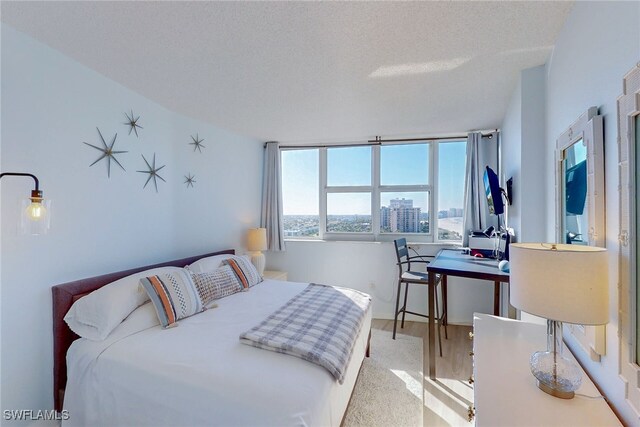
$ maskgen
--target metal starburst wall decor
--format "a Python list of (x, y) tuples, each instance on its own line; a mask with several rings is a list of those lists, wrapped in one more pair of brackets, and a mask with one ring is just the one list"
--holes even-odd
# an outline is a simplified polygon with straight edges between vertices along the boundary
[(135, 133), (136, 137), (138, 137), (138, 129), (143, 129), (143, 127), (138, 124), (138, 122), (140, 118), (140, 116), (135, 116), (132, 110), (131, 110), (130, 114), (126, 113), (127, 112), (124, 113), (127, 119), (127, 122), (123, 124), (130, 126), (129, 127), (129, 132), (128, 134), (130, 135), (132, 131)]
[(142, 156), (147, 166), (147, 170), (142, 170), (136, 171), (140, 173), (145, 173), (149, 175), (143, 187), (145, 189), (150, 180), (154, 179), (153, 180), (156, 192), (158, 192), (157, 180), (158, 178), (164, 182), (167, 181), (157, 173), (167, 165), (159, 166), (161, 167), (156, 167), (156, 162), (155, 153), (154, 153), (151, 165), (142, 154)]
[(189, 187), (194, 187), (193, 183), (194, 184), (196, 182), (194, 178), (196, 177), (194, 176), (189, 173), (189, 174), (185, 176), (185, 181), (183, 182), (187, 185), (187, 189)]
[(191, 138), (193, 142), (189, 143), (190, 145), (194, 145), (194, 151), (195, 153), (196, 149), (201, 153), (202, 152), (202, 148), (206, 148), (205, 147), (202, 143), (204, 140), (205, 139), (200, 139), (198, 134), (195, 135), (197, 136), (191, 136)]
[(97, 160), (93, 162), (90, 166), (92, 166), (100, 161), (100, 160), (105, 159), (107, 160), (107, 167), (108, 177), (110, 177), (110, 171), (111, 159), (119, 166), (124, 170), (125, 169), (115, 156), (116, 154), (127, 153), (127, 151), (117, 151), (113, 149), (114, 147), (117, 136), (117, 132), (113, 137), (110, 143), (108, 145), (100, 132), (99, 128), (96, 128), (98, 132), (100, 139), (102, 143), (102, 147), (100, 147), (84, 142), (83, 143), (103, 153)]

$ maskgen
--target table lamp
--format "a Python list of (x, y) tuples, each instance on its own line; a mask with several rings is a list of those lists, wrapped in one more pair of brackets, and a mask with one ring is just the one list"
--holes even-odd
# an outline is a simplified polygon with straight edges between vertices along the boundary
[(256, 268), (259, 274), (262, 276), (265, 268), (265, 255), (260, 251), (267, 250), (267, 243), (266, 228), (252, 228), (254, 229), (249, 229), (247, 238), (248, 242), (248, 250), (250, 251), (251, 261)]
[(547, 319), (547, 350), (535, 352), (530, 359), (531, 372), (536, 377), (538, 387), (549, 394), (560, 398), (571, 399), (581, 384), (582, 374), (578, 364), (562, 355), (563, 345), (562, 322), (586, 325), (599, 325), (608, 323), (608, 265), (606, 249), (595, 247), (571, 244), (529, 243), (519, 243), (510, 245), (510, 301), (513, 306), (528, 313)]

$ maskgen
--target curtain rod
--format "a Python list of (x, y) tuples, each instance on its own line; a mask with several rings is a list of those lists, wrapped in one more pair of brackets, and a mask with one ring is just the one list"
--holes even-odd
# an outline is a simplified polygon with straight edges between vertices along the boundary
[[(384, 144), (382, 143), (393, 142), (412, 142), (427, 141), (450, 140), (466, 140), (469, 135), (465, 135), (461, 136), (435, 137), (395, 139), (383, 139), (379, 136), (377, 136), (372, 140), (367, 140), (367, 142), (339, 143), (335, 143), (299, 145), (283, 145), (279, 148), (290, 149), (302, 149), (325, 148), (340, 148), (362, 146), (379, 146)], [(497, 128), (496, 130), (486, 134), (482, 133), (482, 137), (492, 138), (494, 133), (499, 131)], [(264, 144), (264, 148), (269, 143), (276, 142), (274, 141), (270, 141)]]
[(279, 147), (282, 149), (302, 149), (325, 148), (343, 148), (363, 146), (378, 146), (383, 144), (377, 142), (364, 142), (360, 143), (347, 143), (325, 144), (299, 145), (283, 145)]
[[(382, 139), (382, 137), (378, 136), (373, 140), (368, 140), (369, 143), (376, 143), (381, 144), (387, 142), (410, 142), (427, 141), (450, 140), (456, 140), (467, 139), (469, 135), (464, 135), (462, 136), (434, 137), (416, 138), (392, 139)], [(498, 128), (496, 130), (486, 134), (481, 133), (482, 137), (493, 138), (493, 133), (498, 132)]]

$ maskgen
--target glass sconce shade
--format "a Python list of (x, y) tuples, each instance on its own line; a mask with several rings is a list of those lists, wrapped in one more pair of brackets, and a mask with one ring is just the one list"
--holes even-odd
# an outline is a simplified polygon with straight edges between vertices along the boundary
[(43, 200), (43, 193), (39, 188), (39, 181), (37, 177), (31, 173), (13, 172), (0, 173), (0, 179), (8, 176), (15, 177), (26, 177), (34, 180), (34, 188), (31, 192), (31, 196), (27, 199), (21, 201), (19, 214), (20, 220), (20, 233), (25, 234), (38, 235), (47, 233), (50, 226), (50, 200)]
[(28, 198), (21, 200), (20, 208), (20, 230), (21, 234), (32, 235), (37, 235), (46, 234), (50, 227), (51, 204), (51, 200), (39, 198)]

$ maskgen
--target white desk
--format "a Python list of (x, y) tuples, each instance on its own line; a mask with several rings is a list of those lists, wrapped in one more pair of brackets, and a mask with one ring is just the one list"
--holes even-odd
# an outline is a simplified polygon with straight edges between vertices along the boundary
[[(530, 373), (529, 358), (533, 352), (546, 349), (546, 326), (497, 317), (484, 314), (475, 314), (473, 343), (474, 355), (474, 401), (476, 426), (510, 426), (621, 426), (620, 422), (604, 399), (591, 399), (577, 395), (573, 399), (567, 400), (553, 397), (538, 389), (535, 377)], [(592, 396), (601, 395), (587, 375), (583, 372), (582, 385), (576, 393)], [(564, 354), (568, 357), (573, 357), (565, 345)]]

